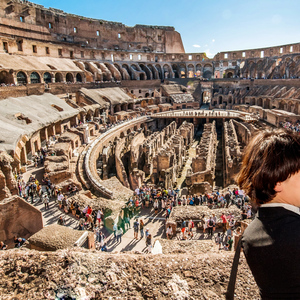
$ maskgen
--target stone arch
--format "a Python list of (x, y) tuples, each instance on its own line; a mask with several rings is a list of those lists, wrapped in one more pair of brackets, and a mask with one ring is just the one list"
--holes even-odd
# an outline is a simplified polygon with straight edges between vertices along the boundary
[(211, 79), (211, 78), (213, 74), (213, 68), (211, 64), (205, 64), (203, 68), (203, 77), (207, 79)]
[(202, 66), (201, 64), (197, 64), (196, 67), (196, 76), (199, 77), (201, 76)]
[(58, 71), (55, 75), (55, 81), (56, 83), (61, 82), (63, 82), (63, 77), (61, 73), (59, 72)]
[(171, 73), (172, 75), (172, 71), (170, 65), (166, 64), (163, 66), (164, 76), (164, 78), (172, 78)]
[(263, 104), (263, 108), (266, 109), (270, 109), (270, 98), (269, 100), (268, 98), (264, 100)]
[(146, 73), (147, 80), (151, 80), (153, 79), (153, 75), (151, 70), (144, 64), (139, 64), (140, 68)]
[(285, 102), (286, 101), (279, 101), (278, 105), (278, 109), (280, 110), (284, 110)]
[(257, 101), (257, 105), (262, 107), (263, 106), (263, 102), (262, 98), (259, 98)]
[(43, 75), (44, 84), (45, 82), (47, 84), (52, 82), (52, 76), (49, 72), (45, 72)]
[(221, 96), (219, 96), (219, 104), (222, 104), (223, 102), (223, 97)]
[(180, 78), (180, 74), (179, 69), (177, 64), (173, 64), (172, 67), (172, 68), (175, 78)]
[(32, 84), (39, 83), (41, 82), (40, 75), (36, 72), (32, 72), (30, 75), (30, 83)]
[(255, 98), (251, 98), (250, 103), (250, 105), (255, 105), (256, 103), (255, 102)]
[(155, 79), (159, 79), (159, 75), (158, 71), (154, 65), (148, 64), (147, 66), (151, 72), (152, 74), (152, 78)]
[(255, 78), (256, 76), (256, 65), (254, 61), (251, 61), (247, 64), (249, 65), (248, 69), (249, 70), (248, 72), (248, 76), (249, 74), (250, 78)]
[(195, 77), (195, 68), (193, 64), (189, 64), (188, 67), (188, 76), (186, 77), (191, 78)]
[(72, 73), (67, 73), (66, 76), (66, 82), (70, 82), (73, 83), (74, 81), (74, 77)]
[(82, 77), (80, 73), (77, 73), (76, 76), (76, 82), (82, 82)]
[(132, 72), (127, 64), (123, 64), (122, 67), (123, 68), (124, 68), (130, 77), (130, 79), (134, 80), (132, 79), (134, 79), (133, 74), (133, 72)]
[(14, 84), (14, 80), (13, 76), (10, 72), (6, 71), (1, 71), (0, 74), (0, 84)]
[(18, 84), (22, 85), (27, 84), (27, 76), (23, 71), (19, 71), (17, 74), (17, 80)]
[(158, 73), (159, 79), (162, 79), (160, 80), (164, 79), (164, 74), (160, 65), (156, 64), (158, 65), (155, 65), (155, 67)]
[(289, 112), (292, 112), (293, 102), (291, 101), (290, 100), (287, 104), (287, 108), (285, 109)]
[(180, 74), (180, 78), (186, 78), (187, 76), (187, 69), (185, 64), (180, 64), (179, 66)]

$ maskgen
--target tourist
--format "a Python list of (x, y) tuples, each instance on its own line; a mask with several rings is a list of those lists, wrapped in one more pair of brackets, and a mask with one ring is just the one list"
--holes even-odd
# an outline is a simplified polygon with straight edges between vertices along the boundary
[(232, 236), (228, 236), (227, 242), (228, 246), (228, 250), (231, 251), (232, 249), (233, 241)]
[(23, 245), (26, 241), (26, 239), (24, 238), (20, 238), (22, 237), (17, 238), (15, 235), (14, 238), (15, 248), (19, 248), (23, 246)]
[(107, 247), (107, 243), (103, 243), (105, 244), (101, 247), (101, 251), (103, 252), (107, 252), (108, 251)]
[(170, 239), (172, 237), (173, 233), (171, 225), (169, 225), (166, 231), (167, 240), (168, 239)]
[(208, 219), (205, 218), (205, 215), (203, 215), (201, 221), (203, 228), (203, 234), (204, 234), (207, 228), (207, 223)]
[(213, 234), (213, 227), (215, 223), (214, 222), (212, 218), (212, 217), (211, 215), (207, 223), (208, 232), (209, 233), (207, 234), (212, 236)]
[(146, 239), (146, 245), (148, 253), (152, 253), (152, 238), (151, 234), (149, 234)]
[(237, 181), (240, 187), (244, 189), (247, 194), (258, 208), (257, 217), (249, 225), (243, 234), (242, 241), (243, 251), (260, 291), (261, 299), (300, 299), (300, 287), (299, 283), (300, 265), (300, 256), (299, 252), (300, 240), (296, 237), (300, 235), (300, 158), (300, 136), (292, 131), (280, 129), (272, 131), (263, 131), (256, 135), (246, 147), (241, 169), (237, 177)]
[(134, 239), (138, 239), (139, 224), (138, 219), (136, 219), (133, 225), (134, 233)]
[(142, 219), (140, 221), (140, 238), (141, 240), (144, 236), (144, 223)]
[(118, 237), (117, 236), (116, 231), (117, 233), (118, 228), (116, 223), (114, 223), (113, 228), (114, 238)]
[(186, 239), (185, 232), (186, 228), (186, 224), (185, 220), (182, 220), (181, 224), (181, 228), (182, 238), (184, 241)]
[(150, 233), (149, 228), (147, 228), (145, 232), (145, 238), (147, 238)]
[[(94, 230), (94, 232), (96, 236), (96, 242), (100, 242), (100, 229), (97, 225)], [(81, 230), (80, 228), (79, 230)]]
[(44, 210), (49, 209), (49, 198), (47, 193), (45, 193), (47, 192), (43, 193), (42, 197), (42, 201), (44, 204), (45, 208), (46, 209)]
[(117, 239), (117, 243), (121, 243), (122, 241), (123, 230), (119, 225), (118, 228), (116, 232)]
[(188, 223), (188, 229), (189, 233), (188, 234), (191, 238), (192, 240), (193, 237), (193, 233), (194, 223), (191, 218)]
[(61, 215), (57, 223), (59, 225), (60, 225), (64, 226), (65, 224), (65, 222), (62, 216)]
[(219, 231), (215, 240), (217, 246), (218, 245), (219, 250), (221, 250), (222, 239), (221, 238), (221, 234)]
[(217, 218), (214, 213), (213, 215), (212, 213), (212, 218), (214, 222), (213, 228), (213, 232), (215, 232), (217, 222)]
[(227, 219), (224, 213), (223, 212), (221, 216), (222, 222), (222, 226), (223, 234), (225, 234), (227, 227)]
[(105, 236), (103, 232), (100, 232), (100, 246), (103, 247), (105, 238)]
[(7, 250), (7, 245), (3, 243), (5, 242), (1, 241), (0, 244), (0, 250)]

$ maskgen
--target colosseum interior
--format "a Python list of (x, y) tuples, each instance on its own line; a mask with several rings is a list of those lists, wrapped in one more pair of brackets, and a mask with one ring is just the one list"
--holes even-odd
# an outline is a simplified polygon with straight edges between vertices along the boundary
[[(198, 195), (226, 189), (235, 185), (234, 179), (241, 161), (243, 149), (253, 134), (262, 129), (279, 127), (286, 122), (293, 124), (299, 120), (300, 108), (300, 43), (257, 49), (250, 49), (217, 53), (211, 60), (203, 53), (185, 53), (180, 34), (173, 27), (137, 25), (132, 28), (121, 23), (82, 17), (22, 0), (0, 0), (0, 232), (0, 239), (10, 246), (14, 235), (29, 237), (58, 221), (45, 211), (19, 197), (17, 174), (35, 174), (34, 159), (41, 148), (47, 149), (44, 165), (39, 171), (47, 175), (51, 183), (65, 194), (70, 185), (75, 186), (78, 192), (73, 197), (83, 207), (90, 204), (94, 210), (102, 209), (105, 213), (104, 230), (110, 234), (114, 224), (122, 222), (124, 207), (136, 189), (146, 185), (163, 189), (177, 189), (186, 195)], [(40, 252), (41, 242), (29, 249), (2, 251), (0, 258), (1, 273), (0, 294), (12, 299), (222, 299), (229, 275), (223, 271), (229, 268), (234, 254), (214, 251), (211, 241), (194, 240), (188, 241), (168, 240), (164, 236), (160, 240), (164, 253), (150, 256), (129, 247), (128, 254), (118, 249), (117, 253), (105, 253), (93, 250), (47, 247), (51, 249), (61, 249), (56, 252)], [(250, 271), (243, 258), (240, 273), (243, 283), (236, 289), (242, 299), (253, 299), (259, 295)], [(200, 218), (203, 206), (188, 210), (175, 207), (168, 222), (175, 228), (181, 218)], [(67, 235), (73, 237), (66, 243), (71, 247), (80, 235), (72, 233), (74, 226), (70, 232), (61, 232), (62, 240)], [(74, 292), (75, 298), (62, 298), (68, 289)], [(65, 277), (64, 271), (70, 272), (70, 278), (55, 280), (57, 276)], [(88, 267), (81, 269), (80, 265), (95, 265), (95, 269)], [(60, 211), (55, 202), (51, 210)], [(165, 223), (160, 223), (161, 232), (165, 230)], [(59, 230), (55, 227), (43, 236)], [(80, 283), (75, 277), (83, 278)]]

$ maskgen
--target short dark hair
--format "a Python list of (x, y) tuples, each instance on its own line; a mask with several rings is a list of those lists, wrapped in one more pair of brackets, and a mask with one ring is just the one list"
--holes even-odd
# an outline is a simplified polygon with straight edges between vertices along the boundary
[(245, 150), (241, 168), (236, 178), (238, 184), (246, 193), (250, 197), (252, 201), (258, 205), (271, 201), (276, 195), (275, 187), (278, 182), (282, 182), (300, 170), (300, 135), (289, 130), (281, 129), (263, 131), (254, 136), (248, 145)]

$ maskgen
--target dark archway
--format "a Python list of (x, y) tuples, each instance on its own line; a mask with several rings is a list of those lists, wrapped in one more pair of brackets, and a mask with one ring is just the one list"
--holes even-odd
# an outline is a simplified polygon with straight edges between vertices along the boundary
[(82, 77), (80, 73), (77, 73), (76, 76), (76, 82), (82, 82)]
[(0, 84), (14, 84), (14, 80), (12, 74), (8, 73), (10, 72), (5, 71), (1, 71), (0, 74)]
[(66, 76), (66, 82), (70, 82), (73, 83), (74, 82), (74, 78), (73, 74), (69, 73), (67, 73)]
[(27, 84), (27, 77), (25, 73), (21, 71), (17, 73), (17, 80), (18, 84), (23, 85)]
[(233, 78), (233, 73), (232, 72), (228, 72), (227, 74), (227, 78)]
[(43, 76), (44, 82), (47, 84), (52, 82), (52, 77), (50, 73), (49, 72), (45, 72)]
[(41, 82), (40, 77), (40, 75), (36, 72), (32, 72), (30, 76), (30, 80), (31, 84), (41, 83), (39, 82)]
[(179, 74), (178, 67), (176, 64), (173, 64), (172, 67), (175, 77), (175, 78), (179, 78)]
[(56, 83), (61, 82), (63, 82), (63, 77), (61, 73), (56, 73), (55, 76), (55, 81)]

